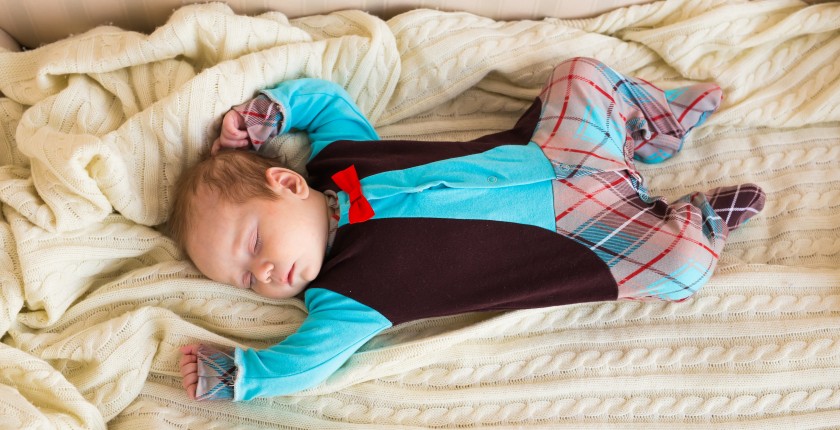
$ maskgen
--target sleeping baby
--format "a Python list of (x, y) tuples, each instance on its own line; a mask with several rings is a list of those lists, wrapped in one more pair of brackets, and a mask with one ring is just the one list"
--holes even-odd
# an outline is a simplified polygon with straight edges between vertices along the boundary
[[(309, 314), (295, 334), (264, 350), (192, 345), (181, 347), (180, 370), (190, 398), (242, 400), (293, 393), (319, 384), (344, 364), (355, 351), (387, 327), (413, 320), (476, 311), (509, 310), (608, 300), (685, 300), (705, 284), (712, 274), (728, 235), (764, 207), (764, 192), (750, 183), (689, 194), (671, 203), (649, 195), (634, 160), (651, 163), (664, 161), (680, 150), (686, 134), (717, 109), (723, 95), (718, 85), (705, 83), (664, 91), (645, 81), (623, 75), (592, 58), (574, 58), (557, 65), (537, 98), (512, 129), (465, 142), (382, 141), (342, 87), (316, 78), (285, 81), (226, 113), (210, 156), (184, 173), (179, 181), (170, 221), (171, 235), (206, 277), (271, 298), (302, 296)], [(252, 151), (276, 135), (295, 129), (307, 132), (313, 149), (306, 167), (309, 179)]]

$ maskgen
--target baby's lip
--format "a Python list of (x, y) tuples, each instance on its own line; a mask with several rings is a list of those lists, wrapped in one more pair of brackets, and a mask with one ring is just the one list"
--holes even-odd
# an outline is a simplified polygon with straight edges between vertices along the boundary
[(295, 265), (293, 264), (289, 271), (287, 275), (286, 281), (288, 285), (291, 285), (292, 283), (294, 273)]

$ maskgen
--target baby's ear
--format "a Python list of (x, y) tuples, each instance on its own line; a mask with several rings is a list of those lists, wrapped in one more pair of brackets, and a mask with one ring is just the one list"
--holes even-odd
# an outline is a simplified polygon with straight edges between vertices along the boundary
[(289, 169), (278, 167), (271, 167), (266, 170), (266, 180), (269, 187), (279, 194), (285, 190), (300, 198), (304, 199), (308, 197), (310, 188), (304, 178), (299, 174)]

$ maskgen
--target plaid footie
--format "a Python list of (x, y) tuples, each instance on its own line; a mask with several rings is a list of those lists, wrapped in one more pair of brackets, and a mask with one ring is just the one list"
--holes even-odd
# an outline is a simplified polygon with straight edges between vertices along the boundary
[(723, 220), (727, 225), (730, 232), (736, 229), (750, 218), (762, 210), (765, 202), (765, 195), (762, 189), (753, 183), (735, 186), (718, 188), (705, 193), (709, 202), (715, 211)]
[(232, 108), (237, 112), (245, 119), (247, 132), (254, 150), (258, 150), (261, 145), (277, 135), (279, 129), (284, 117), (281, 107), (263, 94), (259, 94), (254, 98), (247, 102)]
[(221, 350), (205, 345), (200, 345), (197, 352), (198, 382), (196, 390), (196, 400), (229, 400), (234, 398), (234, 383), (236, 378), (237, 370), (234, 360), (232, 349), (225, 350)]
[(707, 118), (720, 104), (722, 93), (715, 84), (700, 84), (666, 92), (642, 80), (625, 76), (594, 59), (574, 58), (557, 66), (540, 95), (543, 112), (531, 140), (540, 146), (555, 168), (554, 194), (557, 231), (589, 248), (608, 265), (618, 285), (620, 299), (641, 299), (684, 300), (698, 290), (711, 276), (730, 230), (763, 208), (763, 192), (753, 185), (707, 193), (693, 193), (669, 204), (665, 199), (650, 196), (634, 161), (660, 162), (674, 155), (681, 147), (686, 133)]

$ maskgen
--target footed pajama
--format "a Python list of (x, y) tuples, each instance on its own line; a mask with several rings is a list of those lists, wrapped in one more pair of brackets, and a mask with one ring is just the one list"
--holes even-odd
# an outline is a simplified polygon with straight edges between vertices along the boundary
[[(236, 348), (231, 354), (201, 348), (199, 356), (199, 398), (230, 398), (240, 400), (293, 393), (316, 385), (338, 370), (362, 344), (386, 328), (412, 320), (476, 311), (509, 310), (619, 299), (684, 300), (699, 289), (711, 276), (729, 233), (763, 208), (764, 194), (756, 185), (737, 185), (689, 194), (671, 203), (650, 195), (634, 162), (662, 162), (681, 149), (686, 134), (718, 108), (723, 93), (715, 84), (699, 84), (663, 92), (645, 81), (627, 77), (590, 58), (574, 58), (557, 65), (541, 93), (512, 129), (464, 142), (381, 141), (345, 91), (333, 83), (312, 79), (286, 81), (235, 109), (247, 118), (248, 132), (254, 145), (295, 128), (308, 132), (313, 150), (307, 168), (311, 189), (336, 195), (339, 212), (335, 237), (319, 274), (304, 291), (308, 315), (298, 331), (272, 347), (261, 350)], [(353, 217), (353, 210), (362, 198), (370, 209), (364, 217)]]

